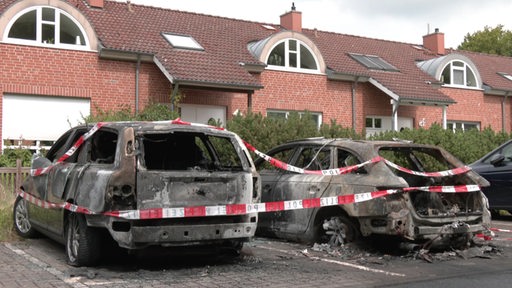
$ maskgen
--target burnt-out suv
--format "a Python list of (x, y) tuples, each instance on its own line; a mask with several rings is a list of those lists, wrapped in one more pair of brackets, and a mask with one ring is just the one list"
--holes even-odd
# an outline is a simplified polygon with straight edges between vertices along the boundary
[[(293, 209), (260, 214), (257, 234), (305, 242), (319, 242), (342, 243), (356, 240), (359, 236), (380, 235), (393, 235), (410, 245), (432, 241), (432, 245), (442, 245), (460, 242), (467, 244), (472, 235), (486, 230), (491, 221), (487, 200), (480, 190), (479, 186), (487, 186), (488, 182), (440, 147), (393, 141), (358, 141), (352, 140), (315, 138), (290, 142), (272, 149), (263, 156), (255, 161), (262, 180), (262, 202), (303, 200), (288, 205), (301, 205), (311, 198), (321, 198), (320, 205), (307, 209)], [(336, 205), (328, 205), (339, 196), (349, 196), (353, 194), (354, 201)], [(386, 196), (371, 198), (370, 192), (380, 191)], [(306, 174), (301, 169), (313, 172)], [(292, 169), (281, 169), (292, 165)], [(353, 170), (349, 173), (340, 173)]]
[[(248, 152), (242, 141), (236, 134), (212, 127), (181, 122), (173, 123), (167, 122), (116, 122), (79, 126), (71, 129), (57, 140), (45, 157), (34, 157), (31, 174), (24, 183), (14, 206), (14, 227), (20, 236), (29, 237), (40, 232), (65, 244), (69, 264), (77, 266), (96, 264), (100, 258), (102, 243), (108, 235), (122, 248), (137, 249), (155, 245), (167, 247), (186, 246), (217, 248), (225, 248), (239, 252), (245, 242), (255, 235), (258, 213), (227, 214), (222, 207), (255, 203), (260, 201), (260, 179)], [(205, 217), (200, 212), (209, 207), (217, 211)]]

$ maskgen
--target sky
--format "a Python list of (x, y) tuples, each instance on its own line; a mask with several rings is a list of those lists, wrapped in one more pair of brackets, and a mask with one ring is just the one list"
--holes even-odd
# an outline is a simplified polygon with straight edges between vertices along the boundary
[[(372, 38), (416, 44), (422, 44), (422, 36), (433, 33), (436, 28), (445, 35), (445, 48), (455, 48), (462, 43), (466, 34), (484, 30), (485, 26), (493, 28), (500, 24), (507, 30), (512, 30), (512, 18), (510, 14), (512, 10), (512, 1), (508, 0), (255, 0), (251, 1), (243, 0), (131, 0), (132, 3), (231, 18), (273, 24), (279, 24), (279, 16), (291, 10), (292, 2), (295, 2), (296, 10), (302, 13), (303, 28), (313, 29)], [(122, 2), (127, 0), (116, 0)]]

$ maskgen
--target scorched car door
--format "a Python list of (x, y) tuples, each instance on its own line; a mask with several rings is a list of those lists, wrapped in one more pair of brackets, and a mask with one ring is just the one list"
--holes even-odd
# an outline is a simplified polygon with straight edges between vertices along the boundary
[[(332, 176), (319, 174), (308, 174), (292, 173), (290, 172), (283, 175), (276, 184), (276, 190), (282, 191), (285, 201), (293, 201), (285, 204), (290, 210), (283, 211), (277, 220), (282, 232), (291, 233), (303, 233), (306, 229), (313, 211), (313, 209), (306, 209), (300, 208), (302, 204), (302, 199), (318, 198), (322, 195), (331, 182)], [(328, 147), (319, 147), (313, 146), (302, 148), (299, 154), (293, 159), (292, 165), (304, 169), (316, 171), (330, 169), (332, 161), (331, 149)]]

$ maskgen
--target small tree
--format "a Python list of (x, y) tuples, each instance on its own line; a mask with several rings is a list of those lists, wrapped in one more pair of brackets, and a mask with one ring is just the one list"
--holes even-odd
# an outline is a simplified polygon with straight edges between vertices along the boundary
[(464, 50), (506, 56), (512, 56), (512, 32), (508, 30), (503, 29), (504, 26), (500, 24), (493, 28), (486, 25), (482, 31), (478, 31), (471, 34), (467, 33), (462, 43), (458, 47), (459, 50)]

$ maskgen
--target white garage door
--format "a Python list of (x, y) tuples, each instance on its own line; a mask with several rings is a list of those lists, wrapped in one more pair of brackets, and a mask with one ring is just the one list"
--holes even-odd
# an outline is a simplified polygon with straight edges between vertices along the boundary
[(210, 119), (213, 119), (221, 122), (223, 126), (226, 124), (226, 107), (222, 106), (202, 105), (184, 104), (180, 104), (181, 110), (181, 119), (188, 122), (207, 124)]
[(83, 123), (83, 118), (90, 114), (90, 99), (58, 97), (29, 96), (11, 95), (4, 95), (3, 99), (2, 134), (2, 139), (18, 140), (23, 139), (25, 143), (32, 141), (54, 141), (61, 135), (70, 128), (80, 123)]

